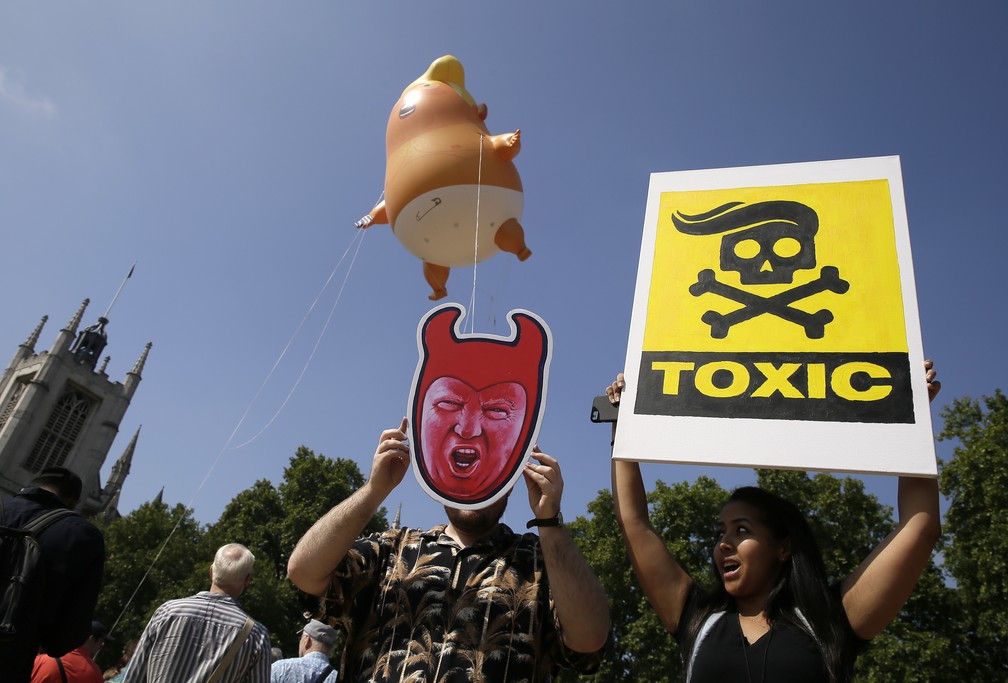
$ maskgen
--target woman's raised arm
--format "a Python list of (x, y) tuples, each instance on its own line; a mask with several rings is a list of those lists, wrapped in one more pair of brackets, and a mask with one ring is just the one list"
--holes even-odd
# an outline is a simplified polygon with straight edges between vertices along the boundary
[[(656, 613), (669, 631), (674, 632), (677, 628), (692, 582), (691, 578), (673, 556), (650, 522), (645, 489), (639, 464), (631, 461), (612, 460), (612, 492), (616, 516), (624, 537), (624, 542), (636, 576)], [(615, 381), (605, 392), (614, 405), (618, 403), (625, 385), (624, 375), (620, 373)]]
[[(899, 520), (897, 528), (882, 541), (851, 575), (846, 578), (842, 587), (844, 608), (855, 633), (862, 639), (870, 639), (882, 631), (897, 615), (910, 596), (921, 574), (926, 567), (941, 533), (938, 480), (928, 478), (900, 477), (898, 488), (898, 510)], [(933, 400), (940, 388), (932, 362), (928, 360), (925, 365), (929, 399)]]

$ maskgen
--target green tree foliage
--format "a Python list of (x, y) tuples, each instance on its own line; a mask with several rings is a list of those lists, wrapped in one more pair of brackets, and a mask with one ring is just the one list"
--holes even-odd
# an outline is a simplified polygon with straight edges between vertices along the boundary
[(114, 635), (117, 645), (104, 648), (97, 661), (104, 667), (114, 664), (127, 640), (138, 638), (154, 610), (165, 601), (205, 589), (209, 584), (209, 566), (204, 547), (203, 530), (193, 517), (193, 511), (180, 504), (170, 508), (162, 502), (150, 502), (142, 505), (126, 516), (105, 525), (103, 529), (107, 554), (102, 588), (96, 609), (96, 618), (110, 628), (115, 625)]
[[(284, 512), (280, 541), (281, 546), (288, 554), (303, 535), (324, 513), (362, 487), (366, 479), (354, 461), (341, 458), (333, 459), (320, 455), (316, 456), (312, 451), (302, 446), (297, 451), (284, 471), (283, 480), (277, 489)], [(382, 507), (365, 529), (364, 534), (387, 529), (386, 511)], [(282, 564), (286, 568), (286, 558)]]
[[(286, 577), (287, 560), (296, 543), (321, 516), (364, 484), (365, 478), (352, 460), (327, 458), (301, 446), (285, 468), (282, 482), (276, 487), (267, 480), (260, 480), (234, 497), (225, 509), (221, 517), (207, 532), (213, 548), (235, 541), (249, 547), (257, 559), (253, 580), (242, 598), (243, 607), (270, 629), (272, 642), (288, 656), (296, 653), (298, 638), (297, 632), (304, 624), (306, 611), (316, 611), (319, 601), (298, 592)], [(370, 522), (364, 533), (388, 528), (383, 508)]]
[(951, 502), (944, 521), (947, 542), (944, 548), (945, 566), (958, 588), (956, 595), (962, 606), (962, 620), (956, 624), (960, 637), (959, 656), (974, 662), (977, 677), (988, 671), (993, 675), (982, 680), (1002, 680), (1008, 667), (1008, 563), (1008, 518), (1004, 512), (1008, 507), (1008, 398), (1000, 390), (979, 400), (966, 398), (957, 399), (943, 410), (944, 428), (938, 439), (958, 441), (954, 458), (943, 464), (940, 481), (943, 493)]
[(216, 548), (228, 543), (240, 543), (251, 549), (256, 558), (254, 576), (256, 581), (265, 576), (286, 576), (286, 558), (291, 549), (282, 548), (280, 527), (283, 522), (283, 508), (278, 492), (269, 480), (257, 480), (250, 488), (238, 493), (227, 505), (218, 521), (209, 528), (211, 543)]

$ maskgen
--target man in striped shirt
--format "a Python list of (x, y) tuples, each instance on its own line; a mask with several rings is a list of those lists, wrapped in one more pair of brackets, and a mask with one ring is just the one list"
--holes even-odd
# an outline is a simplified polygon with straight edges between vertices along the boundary
[(249, 584), (255, 558), (247, 548), (239, 544), (228, 544), (218, 549), (211, 570), (211, 588), (190, 597), (166, 602), (156, 610), (141, 636), (127, 670), (124, 683), (190, 683), (194, 681), (207, 681), (217, 668), (224, 669), (216, 680), (220, 683), (268, 683), (270, 679), (271, 647), (268, 631), (262, 624), (251, 619), (240, 607), (238, 598)]

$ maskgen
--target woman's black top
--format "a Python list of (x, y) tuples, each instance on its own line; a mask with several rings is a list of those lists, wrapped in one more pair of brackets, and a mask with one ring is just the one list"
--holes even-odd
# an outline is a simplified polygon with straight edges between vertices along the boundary
[(776, 683), (819, 683), (824, 680), (823, 662), (818, 648), (810, 636), (797, 626), (785, 621), (775, 621), (773, 628), (753, 643), (748, 643), (742, 633), (736, 612), (728, 612), (721, 617), (703, 640), (694, 660), (691, 683), (715, 682), (715, 683), (772, 681)]
[[(703, 635), (693, 657), (690, 683), (758, 683), (762, 682), (787, 683), (820, 683), (827, 678), (820, 649), (805, 627), (801, 626), (802, 618), (796, 614), (793, 619), (776, 619), (770, 631), (751, 644), (744, 637), (736, 611), (722, 613)], [(683, 611), (675, 637), (680, 645), (685, 665), (689, 668), (691, 653), (684, 648), (689, 647), (687, 628), (696, 611), (703, 609), (702, 592), (694, 585)], [(845, 619), (846, 632), (856, 654), (864, 642), (857, 638)]]

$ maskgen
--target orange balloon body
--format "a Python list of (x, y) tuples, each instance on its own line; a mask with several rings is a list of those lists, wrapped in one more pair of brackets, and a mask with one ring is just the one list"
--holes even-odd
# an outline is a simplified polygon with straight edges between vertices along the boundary
[(373, 222), (389, 222), (398, 240), (413, 254), (424, 261), (425, 276), (434, 291), (430, 299), (445, 297), (448, 268), (477, 264), (501, 250), (513, 253), (522, 261), (532, 254), (526, 245), (520, 219), (523, 206), (522, 181), (512, 160), (520, 150), (520, 132), (491, 136), (485, 124), (487, 106), (474, 104), (464, 87), (461, 63), (448, 55), (435, 61), (425, 75), (406, 88), (389, 115), (386, 139), (387, 160), (384, 201), (357, 225), (365, 228)]

